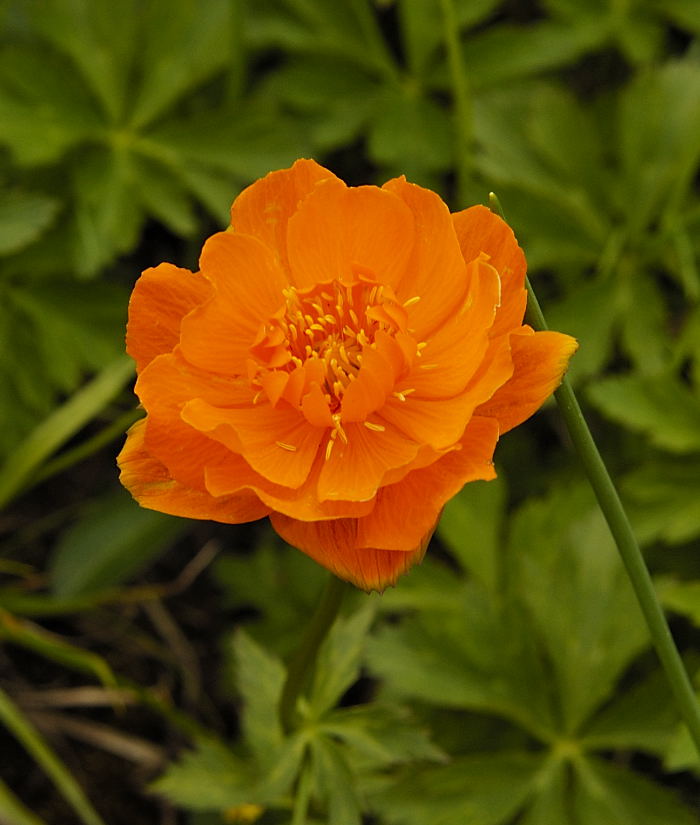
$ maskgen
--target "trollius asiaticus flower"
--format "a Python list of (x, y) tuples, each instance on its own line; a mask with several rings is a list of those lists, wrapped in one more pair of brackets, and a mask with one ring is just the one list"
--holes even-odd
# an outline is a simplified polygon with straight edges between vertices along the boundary
[(436, 194), (398, 177), (380, 186), (350, 187), (312, 160), (299, 160), (289, 169), (273, 172), (243, 191), (232, 206), (230, 228), (206, 240), (196, 274), (165, 263), (142, 273), (130, 300), (127, 349), (137, 362), (136, 392), (147, 415), (132, 427), (119, 459), (122, 481), (142, 506), (181, 516), (237, 523), (268, 517), (280, 536), (338, 575), (365, 589), (382, 589), (422, 558), (444, 503), (468, 482), (496, 477), (492, 460), (498, 437), (530, 416), (558, 385), (577, 342), (558, 332), (535, 332), (523, 323), (525, 258), (507, 224), (480, 205), (452, 214)]

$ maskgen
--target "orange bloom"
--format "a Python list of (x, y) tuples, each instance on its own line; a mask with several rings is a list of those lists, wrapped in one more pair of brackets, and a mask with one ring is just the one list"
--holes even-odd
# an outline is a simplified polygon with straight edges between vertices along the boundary
[(148, 415), (132, 427), (119, 459), (122, 482), (142, 506), (181, 516), (239, 524), (269, 515), (274, 528), (286, 540), (338, 575), (367, 590), (384, 588), (422, 558), (444, 503), (469, 481), (495, 478), (492, 458), (499, 436), (533, 414), (558, 384), (577, 342), (558, 332), (536, 332), (523, 325), (525, 258), (507, 224), (480, 205), (451, 215), (438, 195), (398, 177), (381, 186), (350, 187), (312, 160), (299, 160), (289, 169), (271, 173), (242, 192), (231, 208), (231, 227), (205, 242), (197, 274), (166, 264), (144, 271), (130, 300), (127, 348), (137, 364), (136, 392)]

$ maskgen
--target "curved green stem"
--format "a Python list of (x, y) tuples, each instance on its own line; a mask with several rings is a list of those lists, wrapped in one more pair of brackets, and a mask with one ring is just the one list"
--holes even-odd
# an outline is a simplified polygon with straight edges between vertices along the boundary
[[(585, 420), (569, 380), (565, 377), (555, 395), (561, 413), (614, 539), (647, 624), (651, 638), (672, 689), (678, 710), (681, 712), (700, 757), (700, 709), (691, 683), (658, 600), (651, 577), (621, 501)], [(530, 282), (526, 280), (528, 295), (527, 321), (535, 330), (547, 330), (547, 325)]]
[(292, 658), (289, 665), (279, 704), (279, 714), (282, 727), (286, 733), (292, 730), (297, 700), (312, 670), (320, 646), (332, 626), (339, 611), (344, 593), (347, 588), (346, 583), (331, 574), (328, 580), (315, 612), (311, 619), (300, 644)]
[[(584, 417), (570, 382), (565, 376), (561, 385), (554, 394), (574, 446), (578, 453), (598, 502), (616, 544), (646, 622), (654, 646), (664, 669), (676, 701), (676, 705), (684, 720), (700, 758), (700, 707), (656, 594), (653, 583), (639, 546), (617, 492)], [(526, 278), (528, 297), (526, 320), (536, 331), (546, 331), (548, 326), (530, 281)], [(503, 218), (503, 211), (496, 194), (489, 193), (490, 208)]]
[(459, 27), (453, 0), (441, 0), (444, 36), (454, 96), (454, 112), (456, 127), (456, 154), (457, 200), (460, 209), (468, 204), (469, 184), (471, 177), (471, 167), (473, 135), (471, 98), (468, 80), (459, 41)]

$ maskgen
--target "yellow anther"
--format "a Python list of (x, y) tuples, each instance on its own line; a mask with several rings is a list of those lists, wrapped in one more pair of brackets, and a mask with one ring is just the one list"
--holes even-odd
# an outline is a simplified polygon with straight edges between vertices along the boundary
[(366, 428), (373, 431), (382, 432), (386, 430), (385, 426), (381, 425), (368, 421), (364, 421), (363, 423)]
[(280, 441), (276, 441), (277, 446), (278, 446), (283, 449), (291, 452), (295, 452), (298, 448), (294, 445), (288, 444)]
[(413, 297), (404, 302), (402, 306), (405, 308), (407, 308), (417, 303), (421, 300), (421, 296), (413, 296)]

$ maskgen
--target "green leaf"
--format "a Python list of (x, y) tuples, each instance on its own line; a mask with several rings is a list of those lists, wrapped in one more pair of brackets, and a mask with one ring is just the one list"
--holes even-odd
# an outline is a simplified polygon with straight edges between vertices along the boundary
[(362, 656), (369, 629), (376, 614), (376, 600), (367, 599), (364, 605), (352, 616), (337, 620), (319, 653), (310, 696), (310, 706), (315, 717), (320, 718), (327, 711), (333, 708), (344, 693), (359, 677)]
[(0, 143), (10, 148), (17, 163), (22, 166), (33, 166), (57, 161), (71, 148), (86, 139), (95, 136), (102, 125), (101, 118), (80, 77), (68, 61), (42, 46), (22, 45), (3, 46), (0, 52)]
[(552, 328), (564, 331), (576, 337), (580, 345), (576, 355), (572, 360), (569, 372), (570, 379), (574, 382), (599, 372), (609, 358), (612, 347), (612, 332), (617, 310), (611, 294), (610, 286), (605, 282), (598, 281), (580, 286), (560, 302), (548, 308), (547, 316)]
[(342, 749), (330, 739), (326, 737), (315, 737), (311, 742), (310, 750), (312, 770), (312, 779), (316, 797), (326, 802), (328, 821), (338, 825), (361, 825), (362, 819), (360, 801), (357, 790), (357, 779), (348, 762)]
[(666, 581), (661, 592), (661, 597), (665, 606), (675, 612), (684, 615), (691, 620), (696, 627), (700, 627), (700, 581)]
[(564, 732), (569, 735), (575, 732), (610, 695), (623, 670), (649, 643), (645, 624), (605, 521), (585, 486), (566, 485), (559, 488), (546, 498), (529, 502), (521, 508), (514, 520), (510, 543), (514, 564), (514, 578), (549, 654), (554, 670)]
[(650, 676), (641, 680), (602, 709), (585, 728), (579, 739), (580, 744), (585, 748), (599, 750), (640, 750), (660, 756), (666, 751), (677, 724), (678, 713), (673, 703), (668, 701), (668, 682), (663, 672), (656, 671)]
[[(400, 0), (398, 7), (400, 18), (402, 40), (410, 70), (414, 77), (419, 78), (424, 77), (436, 52), (443, 42), (444, 30), (442, 16), (437, 10), (433, 0)], [(471, 27), (488, 17), (498, 4), (498, 0), (457, 0), (454, 5), (459, 28)]]
[(346, 708), (338, 708), (323, 719), (322, 730), (325, 735), (341, 740), (349, 747), (353, 764), (361, 768), (383, 769), (394, 765), (419, 761), (443, 762), (447, 760), (447, 755), (431, 742), (427, 731), (417, 726), (408, 710), (395, 704), (380, 704), (374, 702)]
[(501, 478), (490, 482), (477, 482), (469, 484), (445, 506), (438, 527), (438, 536), (458, 561), (463, 569), (472, 573), (490, 591), (495, 592), (501, 577), (500, 536), (506, 492), (505, 483)]
[(145, 211), (161, 222), (174, 233), (183, 237), (194, 235), (198, 224), (191, 203), (177, 169), (168, 168), (145, 157), (139, 156), (133, 158), (134, 173), (138, 180), (138, 196)]
[(464, 58), (467, 72), (475, 86), (481, 87), (494, 86), (558, 67), (574, 61), (595, 48), (601, 41), (601, 29), (593, 20), (590, 26), (574, 28), (549, 19), (530, 25), (512, 25), (504, 24), (488, 27), (482, 32), (468, 39), (464, 47)]
[(34, 28), (57, 49), (72, 60), (81, 73), (85, 82), (99, 101), (106, 117), (113, 122), (119, 120), (125, 109), (129, 93), (130, 76), (139, 42), (138, 32), (142, 17), (136, 12), (139, 6), (134, 0), (123, 0), (118, 4), (85, 0), (31, 0), (28, 6)]
[(30, 478), (32, 473), (39, 465), (97, 414), (123, 387), (133, 374), (133, 364), (130, 358), (122, 357), (108, 365), (103, 371), (37, 426), (32, 432), (14, 451), (0, 470), (0, 507), (6, 504)]
[(614, 825), (670, 825), (697, 825), (697, 815), (681, 804), (671, 792), (623, 768), (595, 759), (581, 759), (576, 762), (577, 780), (574, 784), (573, 803), (579, 825), (599, 825), (603, 823)]
[(423, 182), (430, 173), (446, 170), (451, 165), (453, 154), (453, 134), (450, 119), (446, 111), (431, 100), (422, 96), (414, 88), (396, 89), (391, 88), (379, 99), (376, 114), (369, 126), (368, 135), (368, 153), (373, 160), (393, 171), (405, 173), (412, 181)]
[(241, 714), (241, 725), (246, 743), (254, 753), (260, 765), (264, 767), (269, 761), (273, 753), (281, 746), (283, 739), (278, 707), (285, 676), (285, 669), (282, 663), (268, 653), (243, 631), (239, 630), (235, 635), (232, 642), (236, 671), (236, 681), (243, 703)]
[(653, 217), (669, 198), (681, 198), (692, 181), (700, 156), (700, 147), (696, 138), (700, 127), (700, 63), (690, 58), (680, 61), (669, 62), (663, 67), (638, 73), (623, 94), (619, 104), (618, 134), (620, 157), (624, 176), (620, 193), (622, 209), (627, 218), (631, 233), (637, 235), (645, 232)]
[(136, 243), (144, 219), (144, 215), (135, 191), (138, 181), (133, 158), (125, 145), (115, 142), (112, 146), (100, 147), (84, 151), (73, 173), (73, 181), (77, 203), (74, 224), (75, 241), (74, 256), (76, 271), (83, 277), (94, 276), (99, 269), (112, 261), (117, 254), (130, 251)]
[[(312, 611), (325, 577), (323, 569), (305, 555), (283, 544), (270, 528), (264, 527), (259, 533), (255, 552), (248, 556), (223, 555), (218, 558), (213, 568), (217, 583), (223, 592), (224, 606), (238, 610), (245, 608), (252, 609), (257, 616), (253, 626), (256, 637), (282, 656), (288, 655), (298, 644), (300, 629)], [(256, 583), (254, 589), (249, 585), (252, 580)]]
[(175, 804), (194, 811), (218, 811), (252, 802), (255, 777), (248, 762), (240, 758), (214, 738), (207, 739), (200, 737), (196, 741), (194, 750), (186, 750), (177, 763), (171, 764), (163, 775), (150, 785), (151, 790), (166, 797)]
[(551, 703), (549, 678), (544, 670), (532, 629), (514, 602), (503, 605), (475, 584), (461, 583), (448, 610), (427, 612), (404, 618), (399, 625), (384, 627), (368, 641), (366, 658), (370, 671), (384, 681), (388, 696), (409, 697), (445, 708), (461, 708), (502, 716), (542, 739), (548, 740), (554, 723)]
[(46, 195), (18, 190), (11, 191), (5, 193), (0, 204), (0, 255), (7, 255), (16, 252), (36, 240), (53, 221), (59, 208), (59, 201)]
[(506, 825), (521, 808), (531, 791), (532, 783), (541, 765), (541, 757), (534, 755), (500, 753), (455, 758), (449, 765), (434, 767), (422, 766), (407, 770), (400, 778), (388, 783), (385, 789), (371, 796), (370, 803), (388, 825), (423, 825), (434, 822), (443, 825)]
[(523, 814), (522, 819), (518, 821), (519, 825), (551, 825), (568, 823), (571, 815), (570, 795), (571, 773), (569, 764), (563, 760), (556, 758), (551, 758), (546, 761), (533, 782), (533, 793), (530, 799), (530, 805)]
[(175, 102), (218, 71), (224, 69), (230, 59), (232, 17), (229, 0), (210, 0), (205, 4), (192, 0), (150, 0), (140, 12), (138, 18), (145, 41), (139, 55), (146, 69), (140, 87), (136, 94), (129, 120), (132, 128), (140, 128), (158, 118)]
[(143, 569), (167, 548), (190, 527), (188, 521), (141, 508), (123, 489), (92, 502), (83, 512), (79, 520), (62, 535), (51, 558), (50, 573), (52, 589), (59, 598), (68, 598), (98, 592), (121, 584)]
[(632, 375), (603, 379), (589, 388), (588, 393), (591, 400), (604, 414), (633, 430), (644, 433), (652, 444), (674, 452), (682, 453), (700, 450), (700, 399), (674, 375), (662, 373), (654, 376)]
[(165, 162), (174, 160), (180, 167), (192, 161), (209, 168), (219, 169), (234, 175), (246, 183), (266, 174), (272, 169), (289, 166), (296, 158), (307, 154), (308, 140), (297, 123), (282, 113), (271, 108), (264, 102), (250, 103), (235, 110), (208, 110), (188, 119), (172, 120), (154, 127), (141, 143), (152, 157), (162, 156)]
[(700, 482), (697, 453), (686, 456), (660, 456), (653, 458), (626, 476), (621, 487), (629, 505), (630, 515), (640, 540), (647, 543), (659, 539), (670, 544), (681, 544), (700, 535), (700, 512), (697, 504), (700, 499)]

